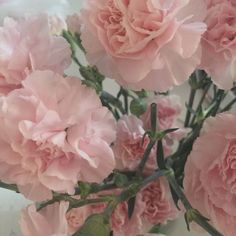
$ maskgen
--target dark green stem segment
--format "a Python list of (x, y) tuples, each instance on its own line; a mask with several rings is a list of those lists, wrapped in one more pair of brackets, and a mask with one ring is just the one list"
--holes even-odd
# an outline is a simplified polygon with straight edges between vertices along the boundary
[(224, 112), (230, 110), (232, 107), (236, 102), (236, 96), (232, 101), (227, 104), (220, 112)]
[(12, 184), (7, 184), (0, 181), (0, 188), (9, 189), (7, 190), (16, 191), (14, 192), (19, 193), (19, 191), (16, 185)]
[(154, 146), (156, 142), (156, 140), (150, 140), (150, 141), (145, 151), (142, 159), (139, 165), (138, 169), (138, 173), (140, 174), (142, 173), (146, 163), (152, 150), (152, 149)]
[(187, 111), (185, 120), (184, 125), (184, 127), (188, 127), (191, 116), (191, 112), (189, 108), (192, 108), (193, 106), (195, 96), (196, 92), (196, 89), (195, 88), (191, 88), (189, 100), (187, 107)]

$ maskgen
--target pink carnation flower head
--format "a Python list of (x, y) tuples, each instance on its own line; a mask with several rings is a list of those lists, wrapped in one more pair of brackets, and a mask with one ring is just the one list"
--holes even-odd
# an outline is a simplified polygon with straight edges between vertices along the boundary
[(49, 69), (61, 74), (63, 74), (64, 70), (70, 65), (71, 59), (70, 60), (71, 52), (69, 45), (64, 38), (57, 36), (53, 36), (50, 30), (48, 15), (39, 15), (37, 16), (32, 16), (26, 19), (21, 19), (17, 21), (11, 18), (5, 18), (3, 27), (0, 28), (0, 93), (6, 94), (10, 91), (21, 86), (21, 81), (31, 72), (35, 70), (44, 70)]
[(23, 210), (21, 216), (20, 222), (21, 230), (24, 236), (68, 236), (68, 226), (67, 221), (65, 216), (69, 206), (69, 202), (59, 202), (61, 203), (56, 203), (52, 205), (50, 205), (38, 212), (36, 209), (35, 205), (32, 205)]
[(142, 217), (143, 219), (149, 226), (157, 224), (163, 224), (167, 223), (168, 220), (172, 220), (176, 218), (178, 214), (178, 211), (174, 204), (169, 188), (167, 183), (164, 179), (160, 179), (151, 183), (147, 186), (142, 189), (141, 192), (138, 193), (137, 198), (144, 203), (144, 210), (142, 213)]
[(214, 117), (208, 118), (205, 122), (202, 132), (199, 137), (195, 142), (191, 153), (187, 160), (185, 168), (184, 188), (187, 196), (193, 206), (197, 209), (205, 216), (210, 219), (216, 228), (226, 236), (235, 236), (236, 208), (236, 186), (235, 182), (236, 176), (236, 125), (236, 113), (222, 113)]
[(212, 78), (213, 82), (221, 89), (228, 89), (232, 88), (234, 80), (236, 82), (236, 2), (231, 0), (225, 1), (215, 1), (208, 2), (208, 12), (205, 21), (208, 27), (206, 32), (203, 37), (202, 43), (203, 51), (201, 66)]
[(115, 166), (114, 158), (110, 143), (114, 141), (116, 129), (114, 118), (108, 109), (102, 106), (100, 100), (95, 91), (82, 85), (78, 78), (64, 78), (58, 74), (50, 71), (36, 71), (29, 76), (22, 84), (22, 88), (12, 91), (5, 97), (0, 97), (0, 179), (6, 182), (17, 184), (20, 190), (29, 198), (35, 200), (42, 200), (51, 197), (51, 190), (61, 192), (74, 193), (74, 187), (78, 181), (95, 182), (100, 182), (111, 173)]
[[(145, 132), (142, 121), (136, 117), (132, 115), (129, 116), (125, 115), (119, 119), (117, 126), (117, 138), (115, 142), (113, 150), (116, 158), (117, 164), (117, 169), (124, 169), (133, 171), (136, 170), (139, 164), (143, 157), (146, 148), (149, 142), (148, 136), (143, 140), (143, 136)], [(153, 149), (151, 153), (148, 161), (144, 170), (149, 172), (157, 168), (156, 160), (155, 155), (155, 150)]]
[(205, 16), (206, 5), (204, 0), (173, 0), (169, 1), (155, 0), (130, 0), (126, 1), (104, 0), (100, 1), (94, 0), (89, 0), (82, 11), (81, 18), (83, 25), (81, 31), (82, 43), (86, 50), (89, 62), (96, 65), (102, 73), (108, 77), (116, 79), (121, 85), (137, 90), (145, 89), (150, 90), (165, 91), (176, 85), (183, 83), (200, 63), (201, 50), (199, 46), (201, 36), (206, 29), (206, 25), (202, 22)]

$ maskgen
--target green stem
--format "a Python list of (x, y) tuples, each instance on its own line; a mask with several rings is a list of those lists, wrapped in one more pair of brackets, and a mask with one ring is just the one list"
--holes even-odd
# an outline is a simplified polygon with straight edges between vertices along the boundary
[(156, 140), (152, 140), (152, 138), (148, 144), (147, 148), (146, 148), (142, 159), (139, 165), (138, 169), (138, 173), (140, 174), (142, 173), (146, 163), (154, 146), (156, 142)]
[(13, 191), (17, 193), (19, 193), (19, 191), (16, 185), (12, 184), (7, 184), (3, 182), (0, 181), (0, 188), (2, 188)]
[(211, 86), (211, 83), (210, 83), (207, 85), (206, 86), (204, 90), (201, 98), (196, 109), (196, 113), (194, 114), (192, 119), (190, 123), (190, 125), (191, 127), (194, 123), (196, 116), (196, 115), (199, 111), (201, 108), (207, 94)]
[(220, 112), (224, 112), (230, 110), (232, 107), (236, 102), (236, 96), (232, 101), (225, 106)]
[(191, 112), (189, 108), (191, 107), (192, 109), (193, 105), (196, 92), (196, 89), (195, 88), (191, 88), (189, 100), (187, 110), (186, 116), (184, 124), (184, 127), (188, 127), (191, 116)]
[(122, 114), (126, 114), (126, 112), (123, 107), (121, 101), (109, 93), (105, 91), (102, 91), (102, 92), (100, 96), (101, 100), (109, 103), (113, 106), (119, 109), (119, 110)]

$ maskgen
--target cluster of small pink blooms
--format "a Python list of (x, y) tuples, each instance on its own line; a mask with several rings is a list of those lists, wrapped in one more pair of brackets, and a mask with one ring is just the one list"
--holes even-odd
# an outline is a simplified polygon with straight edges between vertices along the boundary
[(236, 113), (222, 113), (214, 117), (208, 118), (205, 123), (200, 137), (194, 143), (192, 151), (186, 163), (184, 185), (185, 193), (193, 206), (197, 209), (205, 216), (210, 219), (216, 228), (226, 236), (235, 236), (236, 208), (235, 202), (236, 200), (236, 128)]
[(21, 82), (25, 79), (27, 75), (36, 70), (51, 70), (58, 73), (63, 74), (65, 69), (70, 65), (71, 59), (71, 51), (69, 46), (65, 39), (59, 36), (52, 35), (50, 28), (48, 16), (45, 14), (41, 14), (43, 15), (31, 16), (26, 19), (21, 19), (17, 21), (12, 18), (5, 18), (3, 25), (0, 29), (0, 93), (5, 94), (14, 89), (21, 87)]
[[(128, 215), (128, 205), (126, 201), (119, 204), (112, 214), (110, 222), (114, 236), (135, 236), (139, 234), (146, 235), (145, 233), (149, 231), (153, 224), (163, 224), (170, 220), (177, 218), (177, 211), (172, 200), (168, 186), (164, 180), (160, 179), (148, 185), (141, 190), (136, 197), (134, 210), (130, 219)], [(42, 236), (40, 235), (51, 236), (56, 235), (65, 236), (70, 235), (78, 231), (85, 222), (86, 218), (92, 214), (103, 212), (106, 206), (106, 203), (100, 203), (88, 205), (67, 211), (68, 209), (68, 204), (61, 202), (48, 206), (37, 213), (35, 206), (30, 206), (22, 211), (21, 220), (21, 228), (24, 236)], [(114, 194), (114, 191), (106, 191), (102, 194)], [(115, 191), (118, 195), (120, 191)]]
[(92, 182), (101, 182), (105, 177), (111, 173), (115, 166), (114, 158), (110, 143), (114, 141), (115, 137), (115, 121), (112, 115), (107, 108), (103, 107), (95, 91), (81, 84), (81, 81), (77, 78), (64, 78), (58, 74), (50, 71), (36, 71), (29, 75), (22, 83), (22, 88), (14, 90), (6, 96), (0, 98), (0, 179), (8, 183), (13, 183), (17, 184), (21, 192), (28, 198), (35, 200), (43, 200), (51, 197), (51, 190), (61, 192), (74, 193), (74, 188), (78, 180)]
[(217, 86), (222, 89), (228, 89), (232, 88), (234, 80), (236, 82), (236, 0), (206, 0), (208, 6), (207, 15), (205, 19), (208, 28), (203, 36), (202, 43), (203, 50), (201, 67), (212, 77), (212, 79)]
[(92, 0), (88, 0), (84, 8), (81, 12), (82, 27), (81, 30), (82, 43), (87, 53), (87, 58), (90, 63), (96, 65), (103, 74), (110, 78), (114, 79), (123, 86), (136, 90), (144, 89), (148, 90), (165, 91), (176, 85), (183, 84), (200, 63), (201, 57), (201, 50), (200, 43), (202, 34), (206, 31), (206, 26), (203, 22), (206, 15), (206, 5), (204, 0), (184, 0), (162, 1), (144, 0), (140, 1), (134, 0), (124, 1), (106, 0), (102, 1)]
[[(157, 106), (157, 122), (158, 130), (161, 131), (173, 128), (177, 128), (182, 126), (177, 121), (179, 116), (181, 112), (181, 105), (179, 97), (175, 95), (170, 95), (168, 96), (157, 96), (149, 98), (147, 102), (148, 106), (146, 111), (140, 118), (140, 119), (133, 115), (125, 115), (118, 120), (117, 127), (117, 138), (114, 145), (113, 149), (115, 156), (117, 164), (117, 169), (124, 169), (133, 171), (136, 170), (143, 156), (149, 142), (148, 136), (143, 137), (146, 131), (151, 129), (151, 124), (150, 120), (151, 112), (151, 104), (156, 102)], [(179, 130), (169, 134), (163, 139), (163, 144), (164, 148), (165, 156), (170, 155), (172, 151), (172, 146), (174, 142), (174, 139), (181, 140), (189, 131), (189, 129), (179, 128)], [(156, 157), (156, 147), (154, 147), (151, 152), (145, 167), (145, 172), (149, 172), (154, 170), (157, 168)]]

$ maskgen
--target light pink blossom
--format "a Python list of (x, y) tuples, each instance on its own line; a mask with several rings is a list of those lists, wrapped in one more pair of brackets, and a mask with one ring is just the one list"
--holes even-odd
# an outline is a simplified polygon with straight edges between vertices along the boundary
[(0, 97), (0, 179), (8, 183), (13, 183), (17, 184), (20, 190), (27, 197), (34, 200), (41, 200), (51, 197), (51, 190), (61, 192), (74, 193), (74, 188), (78, 180), (89, 182), (99, 182), (109, 175), (115, 166), (114, 158), (112, 150), (109, 145), (115, 138), (115, 121), (112, 115), (107, 108), (103, 107), (95, 91), (82, 85), (78, 78), (64, 78), (54, 72), (48, 71), (36, 71), (30, 75), (27, 79), (22, 82), (22, 88), (12, 91), (5, 97)]
[(156, 122), (158, 131), (170, 129), (174, 128), (178, 128), (178, 130), (174, 132), (169, 133), (164, 139), (170, 147), (172, 145), (174, 140), (180, 140), (186, 136), (190, 130), (190, 129), (186, 128), (182, 128), (183, 124), (182, 125), (179, 121), (182, 110), (182, 107), (179, 96), (175, 95), (162, 96), (158, 95), (159, 96), (149, 97), (147, 100), (147, 108), (144, 114), (140, 117), (143, 122), (146, 130), (151, 130), (151, 104), (154, 103), (157, 105), (157, 117)]
[(144, 210), (142, 213), (142, 217), (145, 221), (151, 225), (159, 224), (163, 224), (167, 223), (168, 220), (172, 220), (176, 218), (178, 214), (178, 211), (174, 204), (170, 191), (168, 184), (165, 180), (161, 178), (151, 183), (147, 186), (145, 187), (138, 193), (137, 198), (138, 200), (143, 202), (144, 206), (143, 208)]
[(202, 43), (203, 51), (201, 67), (210, 75), (213, 81), (219, 88), (224, 89), (229, 89), (233, 86), (233, 82), (236, 81), (236, 2), (231, 0), (225, 1), (214, 1), (209, 3), (209, 7), (205, 21), (208, 27), (206, 32), (203, 37)]
[[(125, 236), (123, 235), (135, 236), (143, 231), (143, 225), (141, 215), (144, 210), (144, 206), (143, 202), (139, 199), (138, 198), (135, 202), (134, 210), (132, 215), (129, 219), (128, 212), (128, 203), (126, 202), (121, 202), (116, 208), (112, 214), (110, 218), (110, 224), (113, 231), (113, 235), (116, 236)], [(99, 203), (97, 204), (91, 204), (90, 206), (93, 213), (102, 213), (107, 205), (106, 203)], [(117, 190), (113, 191), (109, 190), (107, 191), (103, 191), (103, 193), (99, 193), (99, 196), (104, 195), (112, 195), (116, 194), (116, 195), (120, 194), (121, 190)]]
[(115, 79), (124, 86), (137, 90), (145, 89), (150, 90), (165, 91), (176, 85), (183, 83), (200, 63), (201, 51), (199, 45), (201, 36), (206, 29), (205, 23), (201, 23), (205, 17), (206, 3), (202, 0), (172, 0), (168, 1), (156, 0), (130, 0), (126, 1), (120, 0), (103, 0), (99, 1), (95, 0), (88, 0), (82, 12), (81, 17), (83, 24), (81, 32), (82, 43), (86, 50), (89, 62), (96, 65), (102, 73), (111, 78)]
[(3, 27), (0, 27), (0, 93), (5, 94), (13, 89), (21, 86), (21, 83), (29, 73), (35, 70), (44, 70), (49, 69), (62, 74), (69, 65), (71, 61), (70, 57), (71, 53), (70, 47), (64, 38), (57, 36), (53, 36), (50, 31), (49, 22), (47, 15), (39, 15), (37, 16), (32, 16), (26, 19), (21, 19), (17, 21), (11, 18), (5, 18), (4, 20)]
[(214, 226), (225, 236), (235, 236), (236, 208), (236, 186), (235, 182), (236, 178), (236, 113), (222, 113), (214, 117), (209, 118), (206, 120), (199, 138), (195, 142), (191, 153), (187, 160), (185, 168), (184, 188), (187, 196), (193, 206), (197, 209), (205, 216), (210, 219)]
[[(142, 121), (136, 117), (132, 115), (129, 116), (125, 115), (120, 118), (117, 124), (117, 138), (114, 145), (113, 149), (117, 163), (117, 168), (121, 169), (136, 170), (141, 160), (149, 142), (148, 135), (143, 140), (143, 136), (145, 132)], [(146, 171), (155, 170), (157, 167), (155, 155), (155, 149), (153, 149), (148, 160), (146, 164)]]
[(91, 214), (92, 213), (91, 208), (89, 205), (86, 205), (78, 208), (74, 208), (70, 210), (66, 213), (66, 217), (68, 225), (68, 231), (71, 235), (72, 234), (78, 231), (83, 224), (84, 224), (86, 220)]
[(36, 209), (35, 205), (32, 205), (23, 210), (21, 216), (20, 222), (21, 230), (24, 236), (68, 236), (68, 226), (67, 221), (65, 216), (69, 206), (69, 203), (65, 202), (59, 202), (61, 203), (56, 203), (52, 205), (50, 205), (43, 209), (38, 212)]

